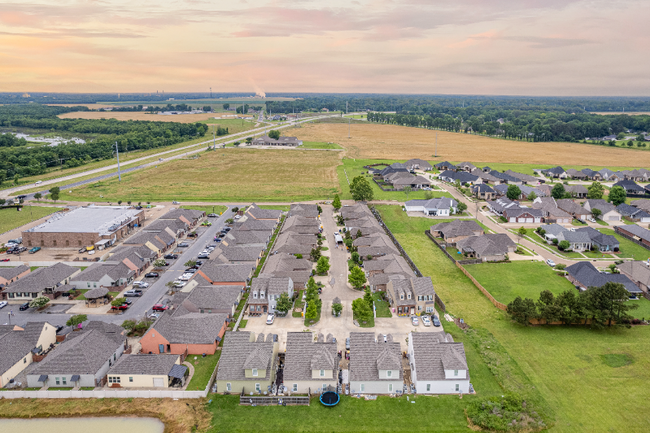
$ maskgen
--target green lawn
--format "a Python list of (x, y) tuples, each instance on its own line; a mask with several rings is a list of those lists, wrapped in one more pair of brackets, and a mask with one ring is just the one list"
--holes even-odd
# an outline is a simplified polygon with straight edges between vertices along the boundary
[(258, 207), (262, 209), (279, 210), (288, 212), (290, 210), (290, 206), (288, 205), (259, 205)]
[(612, 229), (598, 229), (601, 233), (609, 235), (614, 235), (620, 244), (620, 253), (616, 255), (625, 258), (632, 258), (635, 260), (647, 260), (650, 255), (650, 250), (647, 249), (619, 235)]
[(376, 316), (379, 317), (388, 317), (388, 318), (392, 317), (388, 301), (382, 300), (379, 293), (373, 293), (373, 297), (376, 309)]
[(557, 295), (567, 290), (575, 290), (573, 285), (566, 278), (561, 277), (546, 264), (538, 261), (515, 261), (510, 263), (465, 265), (467, 271), (500, 302), (508, 304), (518, 296), (530, 298), (536, 301), (541, 291), (548, 290)]
[[(337, 166), (337, 172), (341, 190), (342, 192), (340, 196), (341, 199), (352, 199), (349, 189), (348, 179), (351, 183), (353, 178), (360, 175), (365, 175), (372, 188), (374, 193), (374, 200), (396, 200), (402, 202), (414, 199), (425, 199), (425, 191), (420, 190), (411, 192), (407, 195), (405, 192), (397, 191), (382, 191), (372, 179), (372, 176), (367, 175), (367, 169), (363, 168), (366, 165), (381, 163), (392, 164), (395, 160), (365, 160), (344, 158), (341, 165)], [(452, 197), (449, 193), (440, 191), (427, 191), (434, 197)], [(347, 180), (345, 174), (347, 172)]]
[(639, 319), (643, 319), (650, 320), (650, 300), (640, 296), (640, 299), (636, 301), (628, 301), (639, 306), (637, 309), (631, 311), (631, 315)]
[[(503, 312), (495, 308), (487, 299), (431, 242), (422, 232), (401, 230), (411, 225), (406, 214), (386, 211), (386, 206), (377, 206), (389, 227), (424, 275), (431, 277), (437, 293), (446, 304), (447, 311), (463, 319), (474, 329), (489, 331), (502, 346), (509, 358), (519, 367), (521, 374), (509, 375), (513, 383), (503, 382), (505, 390), (520, 390), (516, 382), (532, 383), (550, 411), (554, 424), (549, 430), (555, 432), (616, 431), (646, 431), (650, 420), (650, 413), (627, 410), (630, 401), (641, 401), (647, 393), (647, 384), (650, 380), (650, 360), (647, 356), (650, 326), (596, 330), (577, 326), (551, 326), (525, 327), (512, 323)], [(502, 371), (501, 363), (490, 363), (489, 356), (481, 356), (481, 362), (471, 361), (468, 355), (468, 360), (473, 383), (475, 368), (483, 368), (487, 362), (490, 369), (498, 374)], [(603, 356), (625, 354), (633, 360), (631, 364), (615, 368), (605, 362)], [(443, 321), (446, 331), (451, 326)]]
[(212, 213), (214, 213), (218, 215), (222, 213), (227, 210), (227, 206), (221, 205), (208, 206), (194, 205), (181, 205), (180, 208), (187, 209), (197, 210), (206, 212), (206, 215)]
[(246, 319), (242, 319), (239, 324), (238, 329), (243, 329), (245, 328), (247, 324), (247, 320)]
[[(204, 135), (207, 137), (212, 138), (212, 132), (213, 124), (215, 129), (218, 127), (228, 128), (230, 135), (253, 129), (257, 122), (244, 119), (209, 119), (198, 122), (208, 124), (209, 128), (207, 133)], [(229, 136), (216, 136), (217, 143), (221, 139), (228, 137)], [(245, 136), (239, 139), (241, 142), (245, 142)]]
[(337, 144), (333, 143), (319, 142), (313, 142), (305, 141), (302, 146), (298, 146), (301, 148), (312, 149), (343, 149), (342, 147)]
[[(476, 166), (481, 168), (485, 166), (488, 166), (493, 169), (501, 172), (509, 170), (530, 175), (534, 175), (533, 169), (544, 169), (556, 167), (558, 164), (553, 165), (545, 164), (527, 164), (505, 163), (496, 163), (492, 162), (488, 163), (480, 162), (471, 162)], [(585, 168), (600, 169), (595, 167), (589, 166), (565, 165), (561, 164), (562, 168), (565, 170), (572, 168), (579, 170)], [(607, 167), (614, 171), (625, 170), (629, 170), (630, 167)], [(463, 161), (448, 161), (455, 165)]]
[(205, 389), (221, 355), (221, 351), (219, 350), (213, 355), (206, 355), (206, 357), (202, 357), (201, 355), (188, 355), (185, 362), (190, 362), (194, 367), (194, 374), (187, 387), (187, 391), (201, 390)]
[(32, 206), (24, 206), (21, 211), (17, 211), (14, 207), (0, 209), (0, 233), (4, 233), (58, 211), (62, 210), (62, 208), (54, 207)]

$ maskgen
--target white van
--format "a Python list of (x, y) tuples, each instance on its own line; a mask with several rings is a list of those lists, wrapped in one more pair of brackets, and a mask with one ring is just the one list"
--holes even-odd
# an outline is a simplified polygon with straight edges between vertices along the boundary
[(37, 182), (36, 180), (35, 185), (38, 185), (42, 183), (42, 181), (40, 180), (38, 181)]

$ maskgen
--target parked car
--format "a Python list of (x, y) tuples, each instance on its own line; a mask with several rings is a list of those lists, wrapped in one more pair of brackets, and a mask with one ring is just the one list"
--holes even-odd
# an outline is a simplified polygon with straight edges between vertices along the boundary
[(222, 242), (221, 241), (221, 239), (219, 238), (215, 238), (214, 241), (218, 243)]
[(148, 278), (157, 278), (159, 277), (159, 273), (155, 272), (152, 272), (145, 274), (145, 277)]
[(86, 251), (86, 247), (83, 247), (79, 249), (78, 252), (81, 253), (85, 253)]
[(350, 338), (346, 338), (345, 346), (346, 350), (350, 350)]
[(432, 319), (433, 323), (435, 327), (440, 327), (441, 325), (441, 323), (438, 317), (434, 315), (433, 314)]
[(225, 232), (220, 232), (218, 235), (219, 238), (221, 238), (225, 237), (227, 233)]
[(165, 305), (161, 304), (155, 304), (152, 308), (153, 311), (166, 311), (169, 307)]
[(181, 203), (179, 202), (174, 200), (172, 203), (172, 204), (177, 205)]
[(174, 260), (178, 258), (178, 255), (176, 254), (168, 254), (164, 256), (164, 259), (173, 260)]
[(125, 304), (129, 306), (131, 306), (133, 302), (133, 301), (129, 299), (125, 299), (124, 301), (124, 305)]
[(193, 276), (193, 274), (189, 273), (185, 273), (179, 277), (179, 280), (182, 281), (186, 281), (190, 280)]
[(422, 322), (425, 327), (427, 327), (431, 326), (431, 319), (427, 316), (421, 316)]
[(0, 259), (0, 262), (8, 262), (11, 260), (8, 258), (3, 258), (5, 259)]
[(224, 227), (222, 230), (222, 231), (229, 232), (231, 229), (231, 227)]
[(274, 322), (275, 315), (273, 313), (269, 313), (267, 317), (266, 324), (268, 325), (272, 325)]
[(149, 283), (142, 281), (134, 281), (133, 283), (133, 287), (146, 288), (148, 288), (149, 287)]
[(218, 217), (218, 215), (213, 213), (211, 213), (207, 215), (207, 217), (214, 218)]
[(126, 310), (130, 307), (129, 306), (128, 304), (121, 304), (123, 305), (115, 306), (111, 306), (111, 310), (117, 310), (121, 311)]
[(4, 308), (8, 303), (6, 302), (8, 301), (0, 301), (0, 309)]
[(18, 238), (9, 240), (8, 242), (11, 243), (18, 244), (22, 244), (23, 240), (22, 242), (22, 237), (20, 237)]
[(21, 311), (25, 311), (29, 309), (30, 308), (29, 306), (29, 302), (26, 302), (20, 306), (19, 309)]
[(419, 320), (417, 316), (413, 316), (411, 317), (412, 325), (415, 326), (419, 326)]
[(178, 247), (185, 248), (185, 247), (189, 247), (189, 244), (185, 242), (182, 242), (178, 244)]
[(174, 287), (179, 288), (180, 288), (184, 287), (187, 283), (188, 282), (176, 280), (173, 284), (174, 284)]
[(187, 237), (189, 238), (193, 238), (198, 236), (198, 234), (194, 232), (192, 232), (188, 234)]
[(555, 262), (553, 260), (549, 259), (547, 260), (546, 261), (546, 262), (549, 266), (554, 267), (556, 266)]
[(31, 249), (29, 251), (30, 254), (33, 254), (41, 250), (41, 247), (37, 247), (39, 246), (35, 247), (34, 247)]
[(126, 297), (139, 297), (143, 295), (143, 294), (142, 290), (137, 289), (133, 289), (125, 292), (124, 295)]
[(15, 254), (19, 254), (24, 252), (28, 250), (27, 249), (26, 247), (18, 247), (16, 248), (15, 248), (13, 253)]
[(240, 215), (236, 215), (235, 214), (234, 219), (239, 219), (242, 217)]
[(202, 261), (198, 260), (197, 259), (195, 267), (198, 269), (198, 267), (200, 267), (203, 263)]
[(197, 270), (194, 268), (189, 268), (184, 271), (186, 273), (194, 274)]
[(208, 260), (210, 258), (208, 253), (207, 254), (202, 253), (197, 256), (198, 259), (204, 259)]

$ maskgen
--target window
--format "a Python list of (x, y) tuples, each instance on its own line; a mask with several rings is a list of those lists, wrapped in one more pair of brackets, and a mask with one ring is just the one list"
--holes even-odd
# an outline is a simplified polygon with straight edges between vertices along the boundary
[(294, 383), (292, 387), (292, 392), (297, 392), (298, 390), (298, 384)]
[(409, 299), (411, 299), (411, 295), (409, 292), (407, 295), (407, 299), (411, 300)]
[(42, 240), (41, 239), (40, 244), (41, 247), (46, 246), (44, 244), (44, 240)]
[(360, 392), (364, 392), (365, 390), (365, 386), (364, 384), (360, 384)]
[(388, 384), (388, 392), (393, 392), (393, 384)]
[(66, 377), (62, 377), (62, 384), (65, 385), (66, 385), (67, 378)]
[(87, 287), (90, 288), (91, 284), (90, 286), (90, 282), (87, 282)]
[(95, 288), (97, 287), (97, 283), (95, 281), (93, 284), (94, 289)]
[(53, 240), (53, 246), (56, 247), (57, 245), (57, 241), (55, 240)]
[(27, 361), (26, 357), (25, 359), (24, 357), (24, 363), (28, 362)]
[(80, 240), (78, 240), (78, 246), (81, 246), (82, 245), (82, 241)]
[(265, 295), (265, 294), (264, 292), (260, 292), (260, 299), (264, 299)]
[(322, 369), (320, 371), (320, 377), (324, 377), (325, 375), (325, 371), (326, 370)]
[(232, 389), (231, 383), (226, 383), (226, 391), (230, 392)]
[(116, 355), (114, 352), (113, 358), (114, 362), (116, 359)]
[(400, 293), (400, 300), (404, 300), (404, 294), (402, 293)]
[(454, 376), (458, 376), (459, 370), (454, 370)]
[(55, 377), (55, 383), (56, 385), (60, 385), (60, 379), (59, 377)]
[(431, 384), (427, 384), (426, 387), (426, 391), (429, 392), (431, 391)]
[(254, 368), (252, 370), (252, 375), (256, 377), (257, 375), (258, 377), (258, 369)]
[(387, 373), (387, 377), (390, 377), (388, 378), (392, 377), (392, 370), (389, 370), (385, 373)]
[(460, 391), (460, 386), (457, 382), (457, 384), (455, 384), (455, 391), (458, 392)]
[(108, 378), (108, 382), (110, 383), (117, 384), (121, 383), (121, 377), (117, 376), (109, 376)]
[(257, 299), (257, 292), (253, 292), (253, 298), (256, 299)]
[(422, 306), (418, 305), (418, 311), (422, 311)]
[(256, 383), (255, 386), (255, 390), (258, 394), (259, 393), (261, 392), (261, 388), (259, 383)]
[(132, 383), (133, 383), (133, 377), (129, 377), (129, 382)]

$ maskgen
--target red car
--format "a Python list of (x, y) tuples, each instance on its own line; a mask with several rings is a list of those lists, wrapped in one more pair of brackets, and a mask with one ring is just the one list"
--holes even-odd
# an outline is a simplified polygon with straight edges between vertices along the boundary
[(4, 258), (6, 259), (1, 259), (0, 262), (8, 262), (11, 260), (8, 258)]
[(165, 305), (159, 304), (155, 304), (152, 308), (153, 311), (166, 311), (169, 307)]
[(129, 306), (128, 304), (123, 304), (119, 306), (111, 306), (111, 309), (114, 310), (126, 310), (130, 307)]

